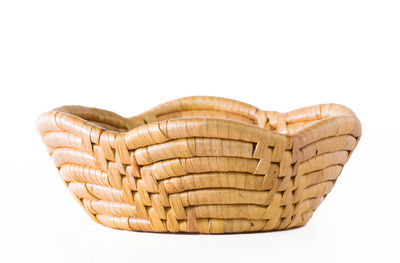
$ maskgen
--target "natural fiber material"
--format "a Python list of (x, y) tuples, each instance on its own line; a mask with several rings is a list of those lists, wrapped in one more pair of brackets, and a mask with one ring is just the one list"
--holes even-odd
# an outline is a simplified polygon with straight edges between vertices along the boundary
[(360, 139), (361, 131), (360, 122), (351, 110), (341, 105), (328, 104), (309, 107), (282, 114), (277, 112), (260, 110), (250, 105), (227, 99), (211, 97), (188, 97), (165, 103), (135, 117), (125, 118), (109, 111), (79, 106), (64, 106), (43, 114), (38, 118), (37, 127), (59, 172), (69, 189), (92, 219), (101, 224), (114, 228), (140, 231), (173, 232), (228, 233), (285, 229), (304, 225), (334, 185), (339, 174)]

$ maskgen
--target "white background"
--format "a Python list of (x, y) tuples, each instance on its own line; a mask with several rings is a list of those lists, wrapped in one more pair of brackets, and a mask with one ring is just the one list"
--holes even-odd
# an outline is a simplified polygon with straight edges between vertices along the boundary
[[(0, 4), (0, 108), (1, 115), (0, 172), (0, 262), (266, 262), (343, 262), (360, 261), (399, 262), (399, 182), (399, 144), (400, 32), (400, 1), (272, 1), (160, 1), (34, 1), (2, 0)], [(305, 227), (287, 231), (239, 235), (186, 235), (139, 233), (114, 230), (95, 224), (75, 202), (62, 182), (35, 129), (35, 119), (40, 113), (65, 104), (76, 104), (98, 107), (114, 111), (124, 116), (132, 116), (163, 102), (188, 95), (215, 95), (240, 100), (266, 110), (286, 111), (309, 105), (332, 102), (344, 104), (356, 112), (363, 125), (363, 135), (358, 147), (345, 167), (335, 187)]]

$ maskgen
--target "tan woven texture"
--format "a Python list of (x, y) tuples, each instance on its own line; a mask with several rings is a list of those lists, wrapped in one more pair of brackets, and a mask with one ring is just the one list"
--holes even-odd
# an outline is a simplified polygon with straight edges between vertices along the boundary
[(286, 229), (304, 225), (332, 188), (361, 136), (361, 125), (354, 113), (346, 107), (335, 104), (325, 104), (300, 109), (285, 113), (260, 110), (250, 105), (229, 99), (210, 97), (188, 97), (162, 104), (140, 115), (130, 118), (125, 118), (109, 111), (79, 106), (65, 106), (42, 114), (37, 121), (37, 127), (63, 181), (91, 218), (99, 223), (113, 228), (140, 231), (210, 233), (229, 233)]

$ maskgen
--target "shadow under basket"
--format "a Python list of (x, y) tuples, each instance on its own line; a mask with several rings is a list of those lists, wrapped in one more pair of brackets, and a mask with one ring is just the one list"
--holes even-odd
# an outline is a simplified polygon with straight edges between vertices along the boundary
[(210, 97), (187, 97), (162, 104), (140, 115), (130, 118), (125, 118), (109, 111), (79, 106), (64, 106), (42, 114), (37, 121), (37, 127), (63, 181), (91, 218), (99, 223), (113, 228), (139, 231), (162, 232), (231, 233), (288, 229), (304, 225), (332, 188), (361, 136), (361, 125), (354, 113), (346, 107), (335, 104), (326, 104), (303, 108), (286, 113), (260, 110), (250, 105), (229, 99)]

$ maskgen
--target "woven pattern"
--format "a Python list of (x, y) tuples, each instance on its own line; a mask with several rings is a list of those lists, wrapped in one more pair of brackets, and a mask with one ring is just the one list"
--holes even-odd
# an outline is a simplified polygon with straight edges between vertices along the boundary
[(73, 195), (92, 219), (99, 223), (113, 228), (139, 231), (170, 232), (221, 233), (264, 231), (290, 228), (304, 225), (332, 188), (361, 136), (360, 122), (351, 110), (341, 105), (329, 104), (314, 106), (285, 113), (260, 110), (248, 104), (222, 98), (206, 97), (188, 97), (165, 103), (135, 117), (125, 118), (109, 111), (79, 106), (64, 106), (43, 114), (37, 119), (37, 127), (61, 177)]

